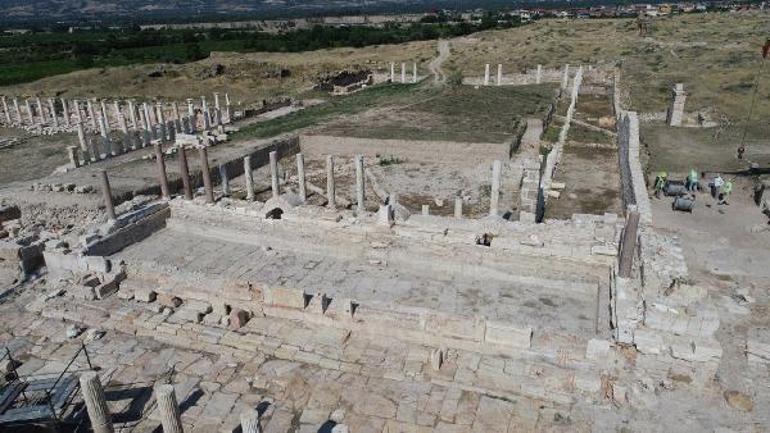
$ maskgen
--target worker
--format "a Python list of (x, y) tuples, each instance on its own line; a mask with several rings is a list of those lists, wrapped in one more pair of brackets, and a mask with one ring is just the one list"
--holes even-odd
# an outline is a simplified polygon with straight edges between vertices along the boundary
[(663, 192), (665, 185), (667, 181), (667, 172), (661, 170), (656, 177), (654, 186), (655, 190), (655, 197), (660, 198), (662, 192)]
[(700, 187), (699, 182), (699, 175), (697, 171), (693, 169), (691, 169), (689, 174), (686, 180), (686, 189), (691, 192), (695, 192), (699, 191)]
[(712, 198), (718, 199), (721, 189), (724, 184), (724, 181), (720, 174), (717, 174), (712, 180), (710, 184)]
[(733, 185), (732, 181), (726, 181), (723, 187), (722, 192), (720, 195), (720, 200), (719, 204), (722, 205), (728, 205), (730, 204), (726, 201), (732, 191)]

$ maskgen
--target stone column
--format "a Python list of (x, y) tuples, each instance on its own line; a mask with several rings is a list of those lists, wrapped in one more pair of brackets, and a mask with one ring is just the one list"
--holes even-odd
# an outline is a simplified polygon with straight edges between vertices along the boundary
[(326, 160), (327, 182), (327, 206), (333, 209), (336, 208), (336, 193), (334, 173), (334, 159), (333, 155), (327, 155)]
[(277, 199), (280, 196), (279, 181), (278, 175), (277, 152), (272, 150), (269, 154), (270, 163), (271, 179), (272, 196)]
[(260, 416), (258, 411), (254, 409), (247, 409), (241, 413), (240, 417), (242, 433), (263, 433), (260, 425)]
[(128, 100), (128, 104), (129, 118), (131, 122), (131, 128), (134, 129), (140, 129), (137, 120), (136, 112), (136, 108), (133, 100)]
[(421, 210), (421, 214), (424, 216), (429, 216), (430, 214), (430, 210), (429, 205), (422, 205)]
[(186, 132), (192, 135), (195, 131), (197, 122), (195, 112), (193, 99), (189, 98), (185, 101), (187, 101), (188, 109), (188, 115), (190, 120), (189, 125), (190, 123), (190, 129)]
[(42, 101), (40, 97), (36, 97), (36, 106), (40, 120), (41, 125), (45, 123), (45, 116)]
[(81, 123), (83, 123), (83, 117), (81, 112), (80, 101), (76, 100), (73, 100), (73, 104), (74, 108), (76, 122)]
[(569, 77), (569, 64), (565, 64), (564, 69), (563, 67), (563, 72), (561, 84), (561, 89), (565, 91), (568, 87)]
[(116, 220), (116, 216), (112, 198), (112, 193), (111, 188), (106, 170), (100, 170), (101, 177), (102, 193), (105, 204), (107, 215), (109, 220), (114, 221)]
[(193, 200), (193, 195), (192, 188), (189, 175), (189, 170), (187, 158), (186, 149), (184, 146), (178, 146), (178, 153), (179, 167), (182, 179), (184, 196), (185, 200)]
[(156, 143), (154, 146), (154, 151), (157, 162), (159, 181), (161, 189), (161, 195), (163, 199), (168, 200), (170, 199), (170, 195), (163, 152), (162, 147), (160, 143)]
[(207, 203), (214, 203), (214, 199), (213, 186), (211, 178), (209, 165), (208, 160), (207, 149), (205, 146), (201, 146), (199, 151), (200, 155), (201, 163), (202, 174)]
[(304, 203), (307, 199), (307, 195), (305, 175), (304, 158), (302, 154), (298, 153), (296, 156), (296, 160), (298, 172), (299, 195)]
[(537, 66), (536, 75), (536, 84), (541, 84), (542, 80), (542, 65), (538, 64)]
[(485, 86), (489, 85), (490, 77), (490, 64), (485, 64), (484, 80), (483, 82), (484, 86)]
[(401, 65), (401, 84), (406, 83), (406, 68), (405, 63), (402, 62)]
[(82, 393), (93, 432), (96, 433), (114, 433), (111, 417), (99, 376), (96, 372), (89, 371), (82, 374), (79, 379)]
[(26, 108), (28, 116), (28, 123), (31, 127), (35, 124), (34, 117), (31, 104), (29, 99), (26, 99), (25, 104), (26, 102)]
[(97, 121), (94, 110), (92, 100), (88, 99), (87, 100), (87, 109), (91, 124), (93, 130), (99, 129), (98, 128)]
[(58, 129), (58, 118), (56, 114), (55, 103), (55, 102), (54, 98), (50, 98), (48, 99), (49, 105), (51, 122), (54, 127)]
[(253, 172), (251, 164), (251, 156), (247, 156), (243, 158), (244, 167), (244, 171), (247, 193), (247, 200), (254, 201), (256, 197), (255, 192), (253, 176)]
[(220, 110), (220, 104), (219, 93), (215, 92), (214, 93), (214, 108), (218, 110), (219, 108)]
[(89, 141), (90, 152), (92, 156), (91, 160), (94, 162), (99, 160), (102, 159), (101, 153), (98, 148), (98, 143), (95, 137), (91, 137), (87, 140)]
[(106, 106), (105, 100), (101, 99), (100, 102), (101, 116), (104, 120), (105, 128), (107, 132), (107, 133), (111, 132), (111, 128), (109, 120), (108, 113)]
[(363, 155), (356, 155), (355, 158), (356, 180), (356, 189), (357, 205), (357, 209), (359, 213), (363, 213), (365, 210), (365, 203), (364, 166), (364, 162)]
[(454, 217), (457, 218), (462, 218), (463, 199), (461, 197), (457, 197), (455, 198), (454, 207)]
[(672, 94), (671, 104), (667, 114), (667, 123), (671, 126), (681, 126), (684, 114), (685, 103), (687, 94), (684, 90), (682, 83), (677, 83), (673, 89)]
[(62, 107), (64, 124), (68, 127), (71, 126), (70, 117), (67, 100), (65, 98), (61, 98), (60, 100)]
[(490, 216), (497, 216), (498, 214), (499, 195), (500, 183), (502, 164), (498, 159), (493, 162), (492, 173), (492, 180), (490, 200), (490, 210), (489, 212)]
[(10, 113), (8, 109), (7, 101), (5, 96), (2, 96), (2, 103), (4, 114), (4, 116), (8, 125), (12, 124)]
[(227, 98), (225, 109), (225, 123), (228, 124), (232, 122), (232, 118), (231, 105), (229, 101), (229, 98)]
[(167, 142), (166, 127), (162, 103), (158, 102), (156, 105), (156, 118), (159, 129), (160, 140), (163, 142)]
[(174, 123), (176, 128), (176, 132), (179, 133), (183, 132), (182, 127), (182, 122), (179, 110), (178, 103), (174, 100), (172, 107), (174, 118)]
[(390, 64), (390, 79), (391, 83), (394, 83), (395, 81), (395, 64), (396, 63), (392, 62)]
[(183, 433), (183, 429), (180, 412), (173, 385), (167, 384), (155, 385), (155, 396), (163, 430), (163, 433)]
[(18, 101), (18, 98), (14, 98), (13, 101), (14, 106), (14, 110), (16, 114), (16, 120), (19, 125), (23, 124), (22, 123), (22, 116)]
[(413, 64), (412, 84), (413, 83), (417, 83), (418, 78), (417, 69), (417, 65), (415, 61)]
[(202, 105), (203, 125), (203, 129), (204, 131), (208, 131), (211, 127), (211, 120), (207, 104), (204, 96), (203, 98), (202, 96)]
[(72, 167), (73, 168), (78, 168), (80, 165), (78, 153), (78, 147), (76, 146), (68, 146), (67, 148), (69, 160)]
[(128, 134), (128, 126), (124, 115), (120, 106), (119, 100), (114, 101), (114, 108), (116, 115), (118, 121), (119, 127), (124, 134)]
[(99, 119), (100, 133), (103, 145), (105, 149), (105, 153), (114, 156), (117, 154), (113, 151), (111, 140), (107, 132), (106, 119), (100, 116)]
[(142, 105), (144, 117), (144, 129), (148, 131), (152, 131), (152, 123), (151, 121), (149, 105), (146, 102), (142, 104)]
[(503, 77), (502, 68), (502, 64), (498, 64), (497, 71), (497, 81), (496, 83), (498, 86), (502, 85), (502, 75)]
[(221, 164), (218, 166), (218, 170), (221, 182), (223, 196), (227, 197), (230, 196), (229, 177), (228, 178), (227, 168), (226, 164)]
[(80, 147), (84, 154), (88, 151), (87, 148), (86, 137), (84, 128), (82, 123), (78, 121), (77, 126), (77, 130)]

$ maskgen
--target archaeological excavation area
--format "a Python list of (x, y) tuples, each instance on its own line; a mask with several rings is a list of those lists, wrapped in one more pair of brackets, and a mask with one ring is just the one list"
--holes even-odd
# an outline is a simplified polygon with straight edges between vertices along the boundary
[[(185, 98), (54, 98), (7, 94), (0, 105), (3, 128), (28, 134), (1, 152), (19, 152), (19, 146), (45, 146), (45, 175), (19, 178), (0, 187), (0, 374), (0, 431), (186, 432), (301, 433), (522, 432), (724, 432), (767, 431), (770, 392), (739, 392), (731, 385), (751, 378), (756, 387), (768, 387), (770, 351), (767, 323), (758, 321), (738, 334), (719, 326), (746, 314), (749, 297), (716, 296), (694, 279), (686, 240), (658, 221), (675, 218), (665, 204), (649, 197), (640, 114), (626, 109), (622, 72), (614, 63), (542, 65), (520, 69), (490, 62), (451, 85), (402, 59), (369, 74), (332, 80), (327, 101), (278, 98), (247, 104), (227, 92)], [(666, 122), (673, 128), (689, 122), (682, 85), (674, 85)]]

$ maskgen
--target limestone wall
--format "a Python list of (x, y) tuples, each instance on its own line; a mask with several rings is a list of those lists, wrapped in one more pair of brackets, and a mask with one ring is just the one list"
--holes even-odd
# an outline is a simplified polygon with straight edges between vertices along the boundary
[(640, 159), (639, 121), (636, 112), (627, 112), (623, 111), (618, 124), (618, 132), (617, 141), (619, 152), (619, 160), (621, 180), (621, 187), (624, 203), (628, 205), (636, 205), (643, 223), (648, 224), (652, 223), (652, 215), (643, 168)]
[(418, 161), (468, 164), (486, 162), (493, 160), (507, 160), (510, 156), (512, 143), (481, 143), (388, 139), (375, 139), (318, 135), (301, 135), (299, 142), (302, 154), (318, 156), (331, 154), (345, 156), (351, 156), (359, 154), (373, 157), (378, 155), (403, 157), (413, 161)]

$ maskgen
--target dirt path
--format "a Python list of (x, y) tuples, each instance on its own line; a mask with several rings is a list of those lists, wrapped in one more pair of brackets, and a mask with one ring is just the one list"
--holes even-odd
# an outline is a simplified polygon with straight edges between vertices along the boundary
[(446, 61), (450, 54), (450, 49), (449, 42), (445, 40), (438, 40), (438, 47), (439, 55), (430, 62), (428, 66), (430, 71), (434, 76), (434, 84), (445, 84), (447, 79), (446, 75), (441, 68), (442, 64)]

